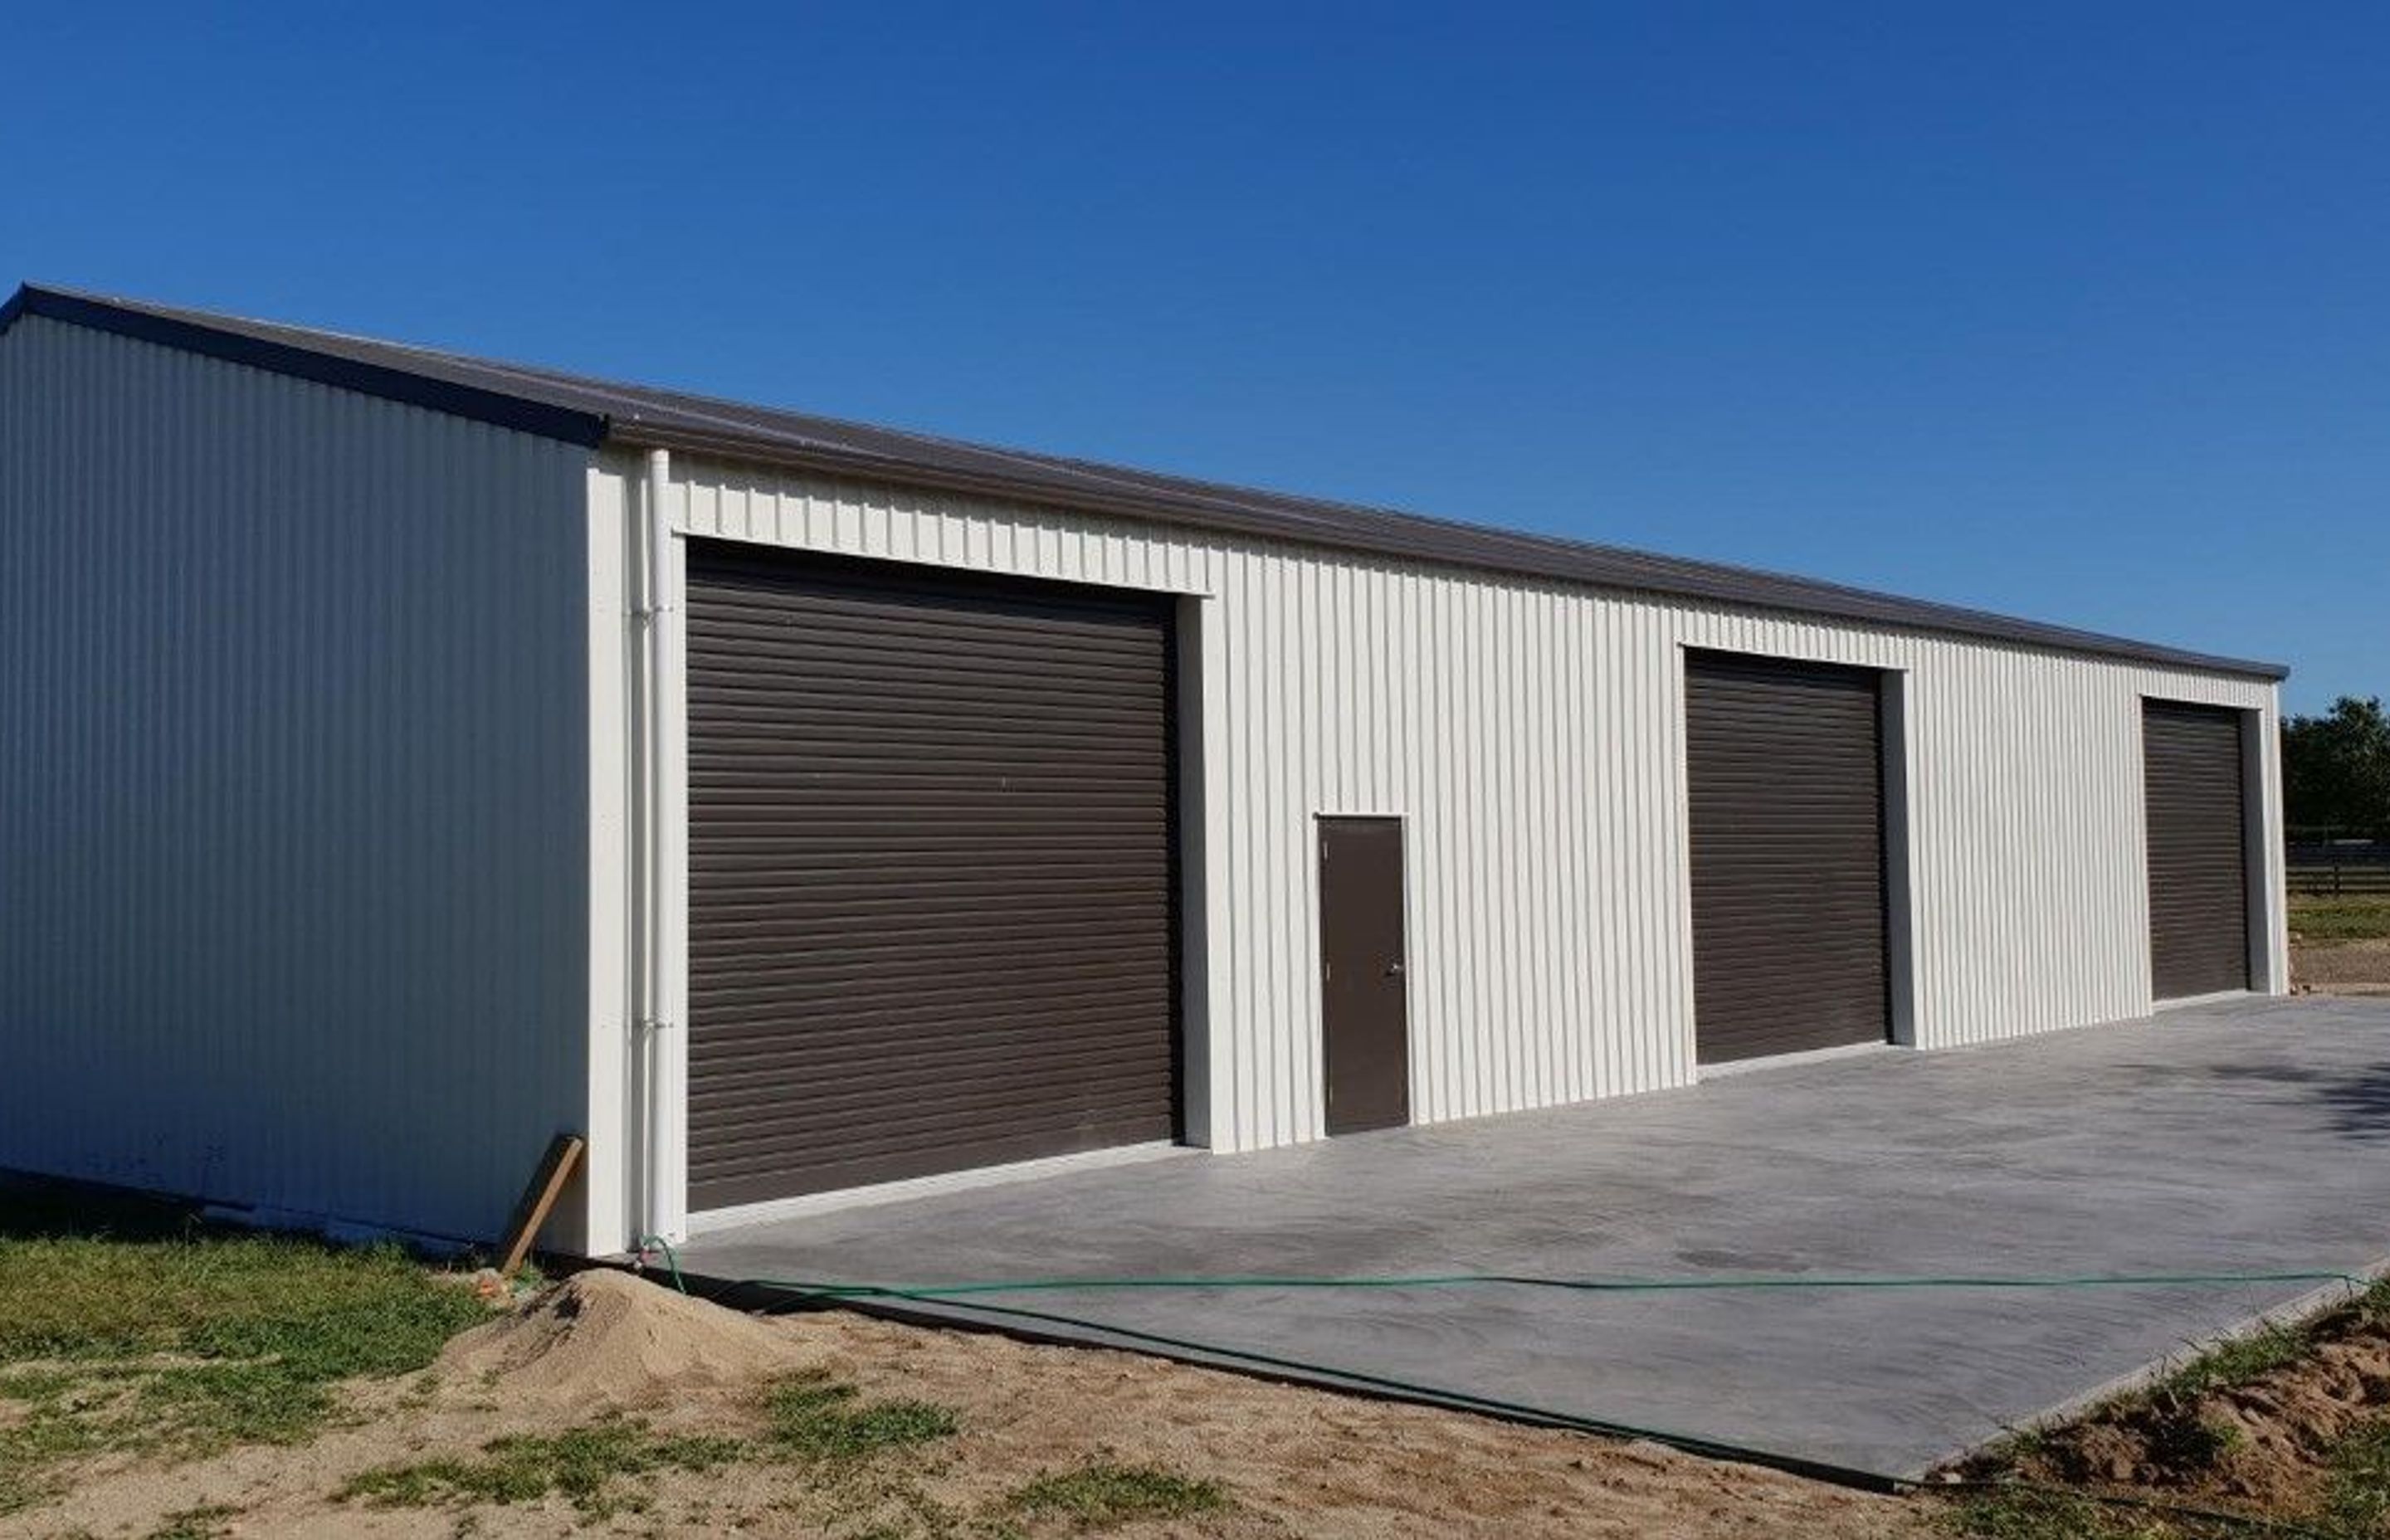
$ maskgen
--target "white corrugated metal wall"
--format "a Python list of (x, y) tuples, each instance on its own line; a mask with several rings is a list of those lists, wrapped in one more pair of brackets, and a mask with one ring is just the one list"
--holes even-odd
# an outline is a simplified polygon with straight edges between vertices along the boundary
[(466, 1236), (492, 1235), (553, 1131), (582, 1125), (588, 1103), (590, 896), (586, 450), (29, 315), (0, 338), (0, 1163), (239, 1200), (341, 1220)]
[[(627, 883), (632, 461), (30, 316), (0, 339), (0, 1162), (214, 1195), (366, 1223), (486, 1235), (549, 1132), (586, 1122), (596, 1161), (580, 1217), (596, 1250), (628, 1242), (638, 1168)], [(1313, 816), (1392, 812), (1407, 819), (1414, 1114), (1425, 1122), (1680, 1084), (1693, 1075), (1680, 700), (1682, 648), (1724, 647), (1902, 672), (1916, 1041), (1933, 1047), (2143, 1014), (2149, 1004), (2137, 698), (2145, 693), (2242, 707), (2273, 742), (2272, 686), (1952, 639), (1754, 614), (677, 457), (675, 526), (687, 533), (1188, 595), (1203, 802), (1187, 835), (1203, 879), (1190, 1068), (1197, 1136), (1227, 1150), (1315, 1137), (1320, 1124)], [(2284, 986), (2277, 760), (2258, 755), (2268, 819), (2265, 986)]]
[[(1321, 1132), (1314, 815), (1392, 812), (1407, 819), (1414, 1117), (1436, 1121), (1687, 1084), (1694, 1074), (1681, 708), (1682, 648), (1720, 648), (1902, 671), (1906, 719), (1915, 1042), (1932, 1048), (2141, 1015), (2150, 1009), (2138, 699), (2148, 693), (2256, 711), (2272, 742), (2277, 691), (2264, 680), (2181, 673), (1953, 638), (1706, 608), (895, 488), (675, 458), (675, 527), (687, 534), (1196, 595), (1205, 804), (1188, 832), (1203, 874), (1206, 1021), (1189, 1021), (1198, 1136), (1225, 1150), (1308, 1139)], [(609, 458), (592, 505), (621, 514), (632, 463)], [(2266, 987), (2284, 987), (2281, 915), (2275, 902)], [(2269, 827), (2279, 829), (2280, 791), (2270, 754), (2264, 789)], [(620, 553), (619, 523), (592, 548)]]

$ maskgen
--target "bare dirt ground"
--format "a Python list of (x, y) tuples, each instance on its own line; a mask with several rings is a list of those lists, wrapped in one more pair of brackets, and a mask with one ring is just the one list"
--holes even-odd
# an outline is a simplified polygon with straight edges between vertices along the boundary
[[(352, 1388), (345, 1424), (302, 1446), (251, 1446), (193, 1464), (100, 1461), (78, 1470), (68, 1496), (0, 1523), (0, 1534), (57, 1536), (674, 1534), (1027, 1536), (1086, 1533), (1187, 1536), (1639, 1536), (1658, 1540), (1786, 1535), (1916, 1536), (1937, 1533), (1925, 1508), (1661, 1449), (1280, 1385), (1129, 1355), (895, 1325), (842, 1312), (765, 1318), (737, 1315), (621, 1274), (583, 1273), (517, 1313), (456, 1339), (430, 1375)], [(850, 1461), (734, 1455), (703, 1469), (643, 1469), (612, 1481), (599, 1508), (553, 1495), (506, 1503), (419, 1493), (400, 1506), (340, 1494), (364, 1471), (475, 1459), (502, 1435), (555, 1434), (635, 1418), (656, 1438), (726, 1434), (749, 1451), (767, 1447), (770, 1387), (810, 1376), (854, 1387), (855, 1407), (900, 1401), (951, 1412), (951, 1432)], [(1018, 1501), (1024, 1482), (1092, 1465), (1147, 1468), (1216, 1485), (1216, 1506), (1161, 1518), (1044, 1512)]]
[(2366, 894), (2341, 896), (2293, 893), (2290, 899), (2288, 918), (2293, 982), (2298, 989), (2343, 995), (2390, 995), (2390, 898)]
[(2377, 995), (2390, 995), (2390, 938), (2372, 938), (2316, 944), (2294, 943), (2292, 949), (2292, 969), (2294, 984), (2322, 993)]
[[(2360, 1301), (2331, 1310), (2294, 1329), (2258, 1334), (2191, 1365), (2145, 1392), (2127, 1395), (2070, 1424), (1988, 1451), (1964, 1469), (1968, 1475), (2025, 1481), (2087, 1495), (2121, 1497), (2243, 1519), (2243, 1523), (2317, 1536), (2372, 1536), (2390, 1532), (2390, 1316), (2384, 1312), (2390, 1296), (2380, 1287)], [(2159, 1540), (2214, 1529), (2160, 1510), (2123, 1521), (2046, 1529), (2024, 1527), (2029, 1506), (2011, 1514), (2012, 1525), (1990, 1532), (2009, 1535), (2129, 1534)]]

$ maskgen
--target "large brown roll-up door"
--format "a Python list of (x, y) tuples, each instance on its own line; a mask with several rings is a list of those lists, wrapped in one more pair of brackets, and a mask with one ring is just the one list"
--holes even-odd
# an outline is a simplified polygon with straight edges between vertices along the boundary
[(2234, 711), (2153, 700), (2144, 702), (2143, 729), (2152, 971), (2155, 996), (2164, 999), (2243, 989), (2249, 985), (2242, 768), (2239, 714)]
[(1171, 625), (1167, 599), (693, 544), (687, 578), (690, 906), (689, 1204), (699, 1210), (1174, 1136), (1176, 1088)]
[(1880, 676), (1871, 672), (1724, 654), (1692, 653), (1688, 658), (1687, 712), (1697, 1058), (1703, 1063), (1885, 1040), (1888, 1024)]

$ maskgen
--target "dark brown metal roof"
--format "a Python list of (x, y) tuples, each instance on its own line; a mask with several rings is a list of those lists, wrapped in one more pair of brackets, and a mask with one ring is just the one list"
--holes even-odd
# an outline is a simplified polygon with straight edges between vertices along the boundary
[(1027, 453), (340, 334), (28, 285), (0, 308), (0, 332), (20, 314), (33, 314), (583, 444), (675, 448), (790, 468), (1027, 501), (1136, 520), (1663, 597), (1744, 606), (1865, 624), (1905, 628), (2213, 673), (2281, 680), (2289, 669), (1793, 576)]

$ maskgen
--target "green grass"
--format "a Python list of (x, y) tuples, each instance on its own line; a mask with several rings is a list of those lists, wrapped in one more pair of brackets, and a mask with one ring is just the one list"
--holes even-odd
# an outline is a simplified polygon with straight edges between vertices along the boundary
[(2306, 942), (2336, 942), (2390, 937), (2390, 896), (2304, 897), (2294, 893), (2289, 900), (2288, 927)]
[(2187, 1401), (2197, 1396), (2242, 1385), (2300, 1360), (2310, 1351), (2314, 1341), (2305, 1324), (2267, 1324), (2249, 1333), (2217, 1344), (2170, 1370), (2141, 1393), (2152, 1402)]
[[(2332, 1451), (2332, 1471), (2316, 1511), (2269, 1519), (2205, 1516), (2165, 1506), (2165, 1494), (2154, 1494), (2159, 1507), (2097, 1502), (2089, 1494), (2028, 1482), (1949, 1495), (1940, 1517), (1944, 1529), (1972, 1540), (2208, 1540), (2212, 1537), (2294, 1534), (2366, 1540), (2390, 1536), (2390, 1419), (2362, 1427)], [(2091, 1417), (2138, 1427), (2153, 1458), (2175, 1471), (2201, 1471), (2223, 1466), (2242, 1439), (2238, 1428), (2203, 1416), (2203, 1397), (2251, 1383), (2302, 1359), (2322, 1342), (2390, 1322), (2390, 1279), (2296, 1324), (2270, 1326), (2191, 1357), (2149, 1387), (2119, 1398)], [(2064, 1472), (2062, 1431), (2021, 1434), (1997, 1450), (1985, 1469), (2000, 1480), (2011, 1475), (2043, 1476), (2053, 1464)]]
[[(489, 1316), (470, 1290), (442, 1282), (398, 1249), (341, 1249), (306, 1239), (208, 1228), (173, 1205), (0, 1184), (0, 1515), (55, 1496), (74, 1460), (99, 1453), (191, 1457), (237, 1444), (304, 1442), (340, 1416), (342, 1380), (418, 1375), (407, 1399), (425, 1400), (435, 1381), (422, 1374), (452, 1334)], [(759, 1439), (663, 1437), (635, 1422), (610, 1421), (552, 1436), (496, 1439), (473, 1456), (389, 1468), (361, 1476), (343, 1495), (395, 1506), (527, 1501), (559, 1495), (587, 1512), (610, 1511), (644, 1501), (645, 1478), (666, 1469), (704, 1470), (739, 1459), (805, 1461), (831, 1470), (866, 1469), (875, 1456), (946, 1440), (957, 1430), (951, 1409), (919, 1400), (862, 1401), (854, 1386), (814, 1376), (780, 1383), (768, 1396), (769, 1430)], [(216, 1533), (224, 1514), (197, 1509), (174, 1516), (161, 1536), (186, 1540)]]
[(2332, 1469), (2325, 1490), (2322, 1518), (2334, 1530), (2354, 1536), (2390, 1535), (2390, 1421), (2376, 1421), (2349, 1435), (2333, 1452)]
[(150, 1532), (145, 1540), (217, 1540), (233, 1533), (227, 1521), (239, 1515), (239, 1508), (220, 1505), (205, 1505), (169, 1514), (160, 1527)]
[(2214, 1345), (2176, 1367), (2144, 1389), (2123, 1397), (2114, 1406), (2128, 1407), (2138, 1401), (2160, 1404), (2189, 1401), (2198, 1396), (2243, 1385), (2302, 1360), (2320, 1342), (2357, 1328), (2390, 1322), (2390, 1277), (2373, 1282), (2359, 1293), (2298, 1321), (2264, 1324), (2255, 1330)]
[(770, 1425), (764, 1439), (657, 1435), (643, 1420), (616, 1418), (554, 1435), (505, 1437), (488, 1443), (476, 1457), (435, 1458), (368, 1470), (341, 1488), (340, 1498), (387, 1508), (528, 1503), (557, 1495), (593, 1518), (645, 1508), (649, 1477), (669, 1470), (704, 1471), (744, 1460), (799, 1460), (840, 1469), (862, 1465), (878, 1455), (950, 1438), (957, 1427), (953, 1412), (934, 1404), (903, 1399), (858, 1405), (855, 1387), (811, 1374), (776, 1386), (765, 1400)]
[(892, 1449), (932, 1443), (954, 1435), (957, 1426), (953, 1411), (932, 1403), (903, 1399), (855, 1405), (855, 1388), (810, 1374), (776, 1386), (767, 1398), (772, 1442), (783, 1453), (814, 1460), (854, 1461)]
[(586, 1516), (600, 1517), (644, 1507), (643, 1478), (668, 1469), (705, 1471), (740, 1459), (748, 1450), (740, 1441), (725, 1437), (657, 1435), (639, 1420), (612, 1420), (551, 1436), (510, 1436), (490, 1442), (477, 1457), (435, 1459), (365, 1471), (341, 1489), (340, 1497), (387, 1507), (422, 1507), (449, 1504), (534, 1502), (554, 1495), (567, 1498)]
[(1042, 1475), (1011, 1492), (1006, 1506), (1025, 1516), (1064, 1519), (1084, 1529), (1103, 1528), (1141, 1520), (1184, 1517), (1221, 1508), (1227, 1501), (1225, 1491), (1214, 1482), (1186, 1477), (1160, 1468), (1099, 1461), (1072, 1471)]
[(2099, 1502), (2072, 1494), (2024, 1488), (1974, 1493), (1952, 1503), (1941, 1515), (1942, 1528), (1967, 1540), (2242, 1540), (2266, 1532), (2233, 1522), (2204, 1522), (2178, 1515), (2153, 1513)]
[(2375, 1540), (2390, 1532), (2390, 1434), (2379, 1431), (2363, 1438), (2364, 1453), (2345, 1444), (2337, 1454), (2341, 1467), (2322, 1511), (2276, 1519), (2203, 1513), (2181, 1508), (2140, 1508), (2099, 1502), (2075, 1494), (2022, 1487), (1970, 1494), (1950, 1503), (1940, 1515), (1940, 1528), (1965, 1540)]
[(395, 1375), (423, 1369), (451, 1335), (488, 1315), (468, 1290), (441, 1284), (397, 1248), (341, 1249), (311, 1240), (204, 1228), (170, 1206), (44, 1189), (0, 1188), (0, 1395), (19, 1414), (0, 1430), (0, 1514), (23, 1508), (51, 1493), (58, 1465), (99, 1451), (195, 1456), (240, 1443), (300, 1443), (320, 1431), (337, 1411), (336, 1383), (350, 1377)]
[(1942, 1516), (1944, 1529), (1971, 1540), (2110, 1540), (2120, 1533), (2109, 1524), (2109, 1511), (2101, 1505), (2075, 1495), (2018, 1490), (1977, 1492), (1953, 1502)]
[(55, 1494), (54, 1469), (67, 1460), (100, 1450), (105, 1442), (96, 1430), (94, 1411), (105, 1407), (109, 1399), (104, 1387), (80, 1392), (73, 1382), (29, 1375), (0, 1379), (0, 1402), (18, 1401), (22, 1419), (0, 1428), (0, 1516), (18, 1511)]

